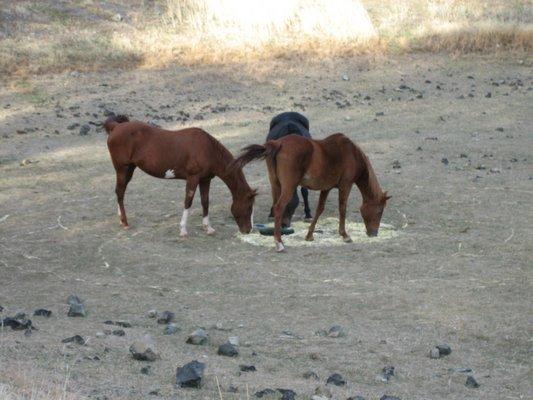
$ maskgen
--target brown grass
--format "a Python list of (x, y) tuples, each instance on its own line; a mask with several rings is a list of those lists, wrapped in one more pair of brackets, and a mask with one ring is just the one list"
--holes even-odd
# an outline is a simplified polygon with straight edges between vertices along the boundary
[[(367, 27), (361, 32), (350, 30), (339, 14), (339, 23), (335, 25), (335, 13), (330, 13), (322, 18), (328, 23), (320, 24), (320, 19), (313, 19), (313, 10), (318, 14), (323, 11), (324, 1), (314, 0), (297, 12), (287, 11), (279, 15), (291, 15), (281, 21), (279, 16), (239, 23), (248, 19), (234, 12), (217, 19), (211, 14), (202, 10), (201, 5), (214, 3), (210, 0), (160, 0), (149, 6), (144, 2), (122, 2), (123, 7), (117, 9), (125, 14), (125, 22), (114, 22), (112, 18), (116, 10), (88, 0), (82, 0), (69, 8), (62, 3), (49, 1), (21, 0), (4, 6), (0, 31), (0, 73), (3, 77), (74, 70), (83, 71), (140, 68), (161, 68), (174, 63), (180, 64), (253, 62), (275, 58), (323, 58), (364, 54), (382, 54), (416, 51), (462, 53), (479, 52), (533, 52), (533, 14), (529, 0), (497, 0), (490, 2), (475, 0), (361, 0), (374, 28), (366, 26), (367, 16), (362, 16), (360, 24)], [(305, 25), (297, 16), (308, 12), (312, 24)], [(231, 6), (236, 0), (223, 0)], [(287, 0), (278, 4), (294, 4)]]

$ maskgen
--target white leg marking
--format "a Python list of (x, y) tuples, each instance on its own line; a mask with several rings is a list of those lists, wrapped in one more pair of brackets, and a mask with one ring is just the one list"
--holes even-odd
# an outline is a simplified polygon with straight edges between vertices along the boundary
[(166, 171), (165, 174), (164, 178), (169, 179), (175, 178), (175, 174), (173, 170), (170, 169)]
[(189, 211), (189, 209), (184, 209), (180, 223), (180, 237), (185, 237), (188, 235), (187, 228), (187, 222)]
[(121, 212), (120, 207), (117, 203), (117, 213), (120, 218), (121, 216)]
[(251, 219), (251, 227), (253, 230), (254, 224), (254, 206), (252, 206)]
[(276, 247), (276, 251), (278, 252), (282, 252), (286, 249), (285, 248), (282, 242), (275, 241)]
[(207, 234), (209, 235), (213, 235), (215, 232), (215, 231), (210, 224), (209, 216), (207, 214), (203, 219), (202, 221), (203, 227)]

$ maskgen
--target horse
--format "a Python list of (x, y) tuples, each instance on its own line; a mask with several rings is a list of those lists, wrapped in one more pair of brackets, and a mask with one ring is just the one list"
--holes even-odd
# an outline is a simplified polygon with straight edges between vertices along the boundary
[(249, 233), (253, 226), (253, 205), (257, 191), (250, 188), (242, 171), (227, 168), (234, 160), (232, 154), (215, 138), (200, 128), (191, 128), (175, 131), (164, 130), (138, 121), (131, 121), (124, 115), (111, 115), (104, 123), (104, 128), (108, 135), (107, 144), (113, 165), (116, 171), (116, 193), (120, 220), (125, 230), (129, 227), (124, 206), (124, 193), (137, 167), (152, 176), (164, 179), (179, 179), (186, 180), (186, 189), (183, 212), (180, 224), (180, 237), (184, 238), (188, 237), (187, 222), (189, 211), (197, 188), (199, 185), (203, 215), (202, 225), (207, 235), (215, 235), (215, 229), (211, 226), (209, 218), (209, 193), (211, 180), (216, 176), (224, 182), (231, 192), (232, 200), (231, 212), (241, 233)]
[(377, 236), (384, 209), (390, 196), (382, 191), (369, 159), (357, 144), (341, 133), (335, 133), (322, 140), (309, 139), (298, 135), (289, 135), (277, 140), (268, 141), (263, 145), (253, 144), (243, 148), (241, 153), (232, 164), (232, 168), (241, 169), (249, 162), (259, 159), (266, 159), (274, 204), (274, 239), (277, 251), (281, 252), (285, 250), (281, 237), (281, 221), (283, 212), (298, 185), (314, 190), (321, 190), (314, 218), (309, 227), (306, 240), (312, 241), (316, 223), (323, 211), (328, 194), (333, 188), (337, 188), (339, 193), (339, 233), (346, 243), (352, 241), (345, 228), (347, 202), (353, 184), (357, 185), (362, 195), (362, 203), (360, 210), (368, 236)]
[[(309, 121), (305, 116), (297, 112), (285, 112), (279, 114), (272, 118), (266, 140), (276, 140), (281, 138), (290, 134), (296, 134), (311, 139), (311, 136), (309, 132)], [(299, 203), (299, 199), (297, 189), (295, 189), (292, 199), (286, 207), (282, 220), (282, 226), (290, 226), (291, 221), (295, 211)], [(311, 210), (309, 206), (308, 198), (309, 192), (307, 188), (301, 187), (301, 193), (304, 203), (304, 211), (305, 215), (304, 220), (310, 222), (312, 218)], [(270, 210), (269, 218), (273, 218), (273, 205)]]

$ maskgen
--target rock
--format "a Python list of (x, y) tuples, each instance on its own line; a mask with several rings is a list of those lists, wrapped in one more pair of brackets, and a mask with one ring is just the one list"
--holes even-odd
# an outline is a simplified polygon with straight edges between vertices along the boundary
[(347, 398), (347, 400), (365, 400), (365, 398), (363, 396), (357, 395), (356, 396)]
[(101, 331), (97, 332), (96, 332), (95, 336), (98, 338), (105, 338), (107, 335), (103, 332), (99, 332)]
[(110, 325), (114, 325), (123, 327), (128, 328), (132, 327), (131, 323), (124, 321), (117, 321), (107, 320), (103, 322), (105, 323), (103, 324)]
[(228, 342), (231, 344), (235, 346), (239, 346), (239, 337), (236, 336), (232, 336), (228, 338)]
[(3, 312), (4, 308), (5, 307), (0, 306), (0, 312)]
[(157, 360), (158, 356), (150, 347), (141, 341), (137, 341), (130, 346), (129, 350), (135, 360), (144, 361), (149, 361), (151, 362)]
[(313, 395), (312, 397), (311, 395), (311, 400), (329, 400), (328, 397), (323, 396), (319, 395)]
[(342, 75), (342, 80), (345, 81), (349, 81), (349, 77), (346, 75)]
[(197, 329), (189, 336), (186, 342), (186, 343), (194, 345), (203, 345), (207, 343), (208, 341), (208, 336), (206, 332), (202, 329)]
[(154, 395), (158, 396), (160, 394), (161, 388), (160, 386), (153, 386), (148, 392), (149, 395)]
[(485, 96), (487, 98), (491, 98), (492, 96), (491, 92), (487, 92)]
[(230, 357), (235, 357), (239, 354), (237, 348), (233, 345), (230, 343), (227, 343), (220, 345), (217, 352), (218, 355)]
[(33, 160), (27, 159), (23, 159), (20, 164), (20, 166), (26, 166), (35, 162), (31, 161)]
[(143, 367), (140, 370), (141, 373), (145, 375), (150, 375), (151, 373), (151, 365), (147, 365)]
[(387, 395), (383, 395), (380, 399), (381, 400), (402, 400), (399, 397)]
[(448, 165), (449, 164), (449, 160), (446, 158), (442, 158), (441, 161), (444, 165)]
[(24, 314), (18, 314), (14, 317), (7, 317), (2, 320), (1, 323), (2, 326), (7, 326), (11, 327), (12, 330), (28, 330), (35, 329), (32, 324), (32, 321), (26, 318)]
[(391, 379), (390, 378), (394, 376), (394, 367), (390, 366), (389, 366), (383, 368), (382, 373), (376, 376), (376, 381), (381, 382), (387, 382)]
[(78, 335), (74, 335), (74, 336), (66, 338), (61, 341), (63, 343), (75, 343), (79, 345), (85, 345), (86, 341), (85, 340), (82, 336)]
[(303, 373), (303, 378), (308, 379), (313, 379), (318, 380), (319, 378), (318, 374), (315, 372), (311, 370), (310, 370)]
[(399, 160), (394, 160), (392, 164), (392, 168), (395, 169), (399, 169), (401, 168), (401, 164), (400, 164)]
[(150, 318), (156, 318), (158, 314), (157, 310), (153, 309), (154, 310), (150, 310), (147, 312), (147, 316)]
[(466, 384), (465, 382), (466, 387), (471, 388), (479, 388), (480, 386), (480, 385), (475, 379), (472, 375), (469, 375), (466, 380)]
[(296, 395), (296, 394), (293, 390), (287, 389), (278, 388), (277, 391), (282, 395), (281, 400), (294, 400)]
[(234, 385), (229, 385), (228, 388), (228, 392), (233, 393), (237, 393), (238, 391), (238, 387)]
[(273, 395), (276, 394), (276, 391), (272, 389), (268, 388), (260, 391), (257, 391), (254, 395), (255, 397), (260, 398)]
[(177, 324), (173, 323), (169, 323), (165, 328), (163, 333), (166, 335), (170, 335), (176, 333), (180, 331), (180, 329)]
[(435, 347), (431, 349), (429, 356), (432, 359), (438, 359), (440, 358), (440, 354), (439, 349)]
[(163, 311), (160, 315), (160, 316), (157, 320), (158, 323), (161, 324), (167, 324), (174, 320), (175, 315), (173, 312), (167, 311)]
[(119, 22), (123, 21), (123, 16), (119, 13), (117, 13), (112, 16), (112, 20), (115, 22)]
[(502, 127), (497, 127), (495, 130), (499, 132), (503, 132), (504, 130), (504, 128)]
[(466, 368), (461, 367), (457, 368), (449, 368), (448, 370), (449, 372), (466, 373), (471, 373), (472, 371), (472, 369), (470, 368)]
[(343, 386), (347, 383), (346, 382), (340, 374), (336, 373), (328, 377), (326, 384), (332, 384), (338, 386)]
[(442, 345), (437, 345), (436, 347), (439, 351), (440, 356), (446, 356), (450, 354), (451, 354), (452, 350), (450, 346), (446, 344), (440, 344)]
[(80, 126), (79, 123), (74, 123), (68, 126), (67, 127), (68, 130), (73, 130)]
[(114, 336), (121, 336), (119, 337), (125, 336), (126, 333), (125, 332), (123, 329), (119, 329), (117, 330), (113, 330), (112, 333)]
[(182, 367), (178, 367), (176, 375), (176, 383), (178, 387), (200, 388), (205, 368), (205, 364), (195, 360), (190, 362)]
[(327, 336), (332, 338), (336, 338), (345, 336), (344, 329), (341, 325), (333, 325), (329, 330)]
[(384, 112), (377, 112), (376, 111), (375, 116), (384, 116)]
[(246, 365), (242, 364), (240, 365), (239, 366), (239, 370), (242, 372), (254, 372), (256, 371), (256, 367), (253, 365)]
[(90, 125), (86, 124), (85, 124), (81, 126), (79, 133), (80, 136), (84, 136), (88, 134), (91, 128)]
[(70, 308), (67, 315), (70, 317), (86, 317), (87, 313), (84, 306), (83, 302), (80, 298), (75, 295), (70, 295), (67, 300), (67, 302), (70, 306)]
[(42, 309), (38, 309), (36, 310), (35, 310), (33, 315), (35, 316), (39, 316), (50, 317), (52, 313), (50, 310)]

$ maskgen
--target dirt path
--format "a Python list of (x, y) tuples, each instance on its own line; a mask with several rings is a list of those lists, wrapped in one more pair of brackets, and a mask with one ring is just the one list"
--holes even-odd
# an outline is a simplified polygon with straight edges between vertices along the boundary
[[(433, 57), (419, 56), (378, 62), (347, 61), (303, 67), (279, 64), (271, 70), (257, 75), (234, 68), (124, 72), (43, 77), (22, 88), (3, 87), (0, 102), (0, 299), (4, 316), (43, 307), (53, 311), (52, 318), (31, 317), (39, 330), (26, 338), (22, 332), (0, 331), (0, 381), (16, 390), (38, 384), (60, 388), (69, 372), (68, 391), (95, 399), (143, 398), (156, 385), (162, 398), (218, 399), (217, 377), (225, 399), (243, 398), (267, 387), (292, 389), (305, 400), (333, 373), (339, 373), (348, 381), (345, 387), (326, 386), (335, 400), (360, 394), (372, 400), (386, 393), (405, 399), (516, 399), (531, 396), (532, 227), (533, 93), (532, 60)], [(402, 233), (384, 243), (358, 243), (343, 246), (289, 248), (286, 254), (240, 242), (233, 236), (237, 230), (229, 212), (229, 193), (220, 180), (212, 184), (211, 218), (217, 237), (206, 237), (202, 231), (199, 198), (195, 199), (188, 241), (177, 239), (185, 183), (156, 180), (137, 171), (125, 197), (132, 230), (121, 231), (116, 214), (113, 173), (101, 129), (90, 123), (102, 121), (105, 108), (171, 128), (198, 125), (212, 133), (234, 152), (246, 144), (263, 142), (270, 116), (290, 108), (303, 112), (310, 118), (312, 134), (318, 138), (341, 131), (358, 141), (368, 153), (382, 185), (394, 197), (383, 218)], [(207, 363), (205, 383), (201, 391), (174, 389), (175, 367), (195, 359)], [(245, 168), (250, 185), (259, 189), (255, 219), (265, 222), (271, 200), (265, 164), (257, 163)], [(134, 339), (148, 336), (161, 356), (148, 376), (139, 372), (144, 363), (132, 360), (127, 349)], [(146, 312), (151, 309), (174, 311), (181, 332), (169, 336)], [(95, 338), (108, 319), (132, 322), (124, 337)], [(66, 297), (73, 292), (86, 300), (88, 318), (67, 318)], [(230, 336), (240, 336), (240, 356), (234, 360), (216, 355), (216, 347)], [(212, 340), (208, 346), (185, 345), (186, 336), (196, 328), (205, 326)], [(429, 350), (438, 343), (449, 343), (452, 355), (436, 361), (428, 357)], [(334, 339), (314, 334), (335, 324), (344, 326), (347, 336)], [(466, 388), (466, 373), (449, 372), (450, 368), (471, 368), (480, 388)], [(86, 346), (62, 345), (61, 339), (78, 333), (89, 340)], [(388, 364), (397, 369), (389, 383), (376, 382), (375, 377)], [(352, 192), (349, 219), (358, 220), (359, 193)], [(324, 217), (337, 216), (335, 194), (328, 201)], [(239, 374), (238, 364), (255, 364), (257, 372)], [(305, 379), (302, 375), (311, 368), (320, 380)], [(89, 124), (89, 135), (78, 135), (83, 124)], [(229, 385), (238, 386), (239, 393), (228, 393)], [(288, 330), (296, 335), (291, 339), (281, 333)]]

